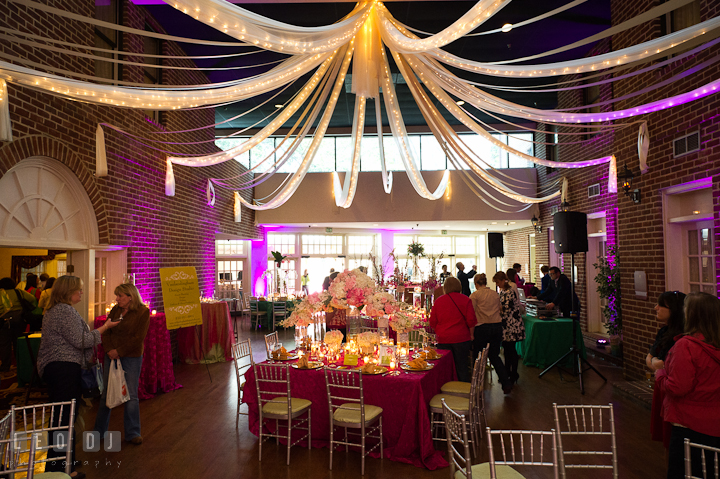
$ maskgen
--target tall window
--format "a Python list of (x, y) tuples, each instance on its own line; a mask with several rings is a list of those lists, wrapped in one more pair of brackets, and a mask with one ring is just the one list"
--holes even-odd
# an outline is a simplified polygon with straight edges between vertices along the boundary
[(280, 234), (270, 233), (267, 235), (268, 247), (268, 251), (278, 251), (282, 253), (282, 255), (296, 255), (296, 235), (292, 234)]
[(224, 256), (235, 255), (244, 255), (244, 248), (245, 240), (216, 240), (216, 255)]
[[(119, 31), (103, 27), (95, 27), (94, 31), (95, 35), (95, 47), (118, 52), (122, 50), (122, 35)], [(108, 2), (95, 2), (95, 15), (96, 19), (115, 24), (121, 24), (120, 0), (111, 0)], [(119, 80), (122, 76), (122, 65), (115, 63), (99, 60), (95, 60), (95, 76), (112, 80)], [(94, 52), (98, 56), (114, 59), (119, 59), (118, 53), (103, 52)]]
[(302, 255), (339, 255), (343, 254), (343, 235), (302, 235)]
[[(548, 124), (546, 126), (545, 140), (546, 146), (546, 159), (550, 161), (557, 162), (558, 160), (558, 141), (557, 126)], [(555, 171), (555, 168), (550, 167), (546, 167), (546, 175), (548, 175)]]
[(717, 294), (717, 289), (715, 268), (714, 245), (714, 228), (708, 227), (707, 228), (691, 229), (687, 230), (687, 251), (688, 279), (690, 292), (704, 292), (715, 295)]
[(238, 292), (243, 289), (243, 284), (246, 256), (245, 245), (245, 241), (241, 240), (216, 240), (216, 269), (217, 273), (215, 293), (218, 298), (239, 298)]
[[(277, 273), (278, 277), (273, 279), (279, 287), (278, 293), (282, 295), (291, 294), (295, 294), (298, 275), (296, 267), (297, 261), (294, 259), (286, 259), (281, 264), (280, 268), (278, 268)], [(275, 265), (274, 261), (270, 260), (268, 262), (268, 271), (275, 273)]]

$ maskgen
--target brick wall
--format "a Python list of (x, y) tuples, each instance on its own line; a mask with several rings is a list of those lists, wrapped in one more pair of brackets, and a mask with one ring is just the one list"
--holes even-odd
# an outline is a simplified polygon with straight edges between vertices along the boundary
[[(621, 192), (611, 195), (607, 193), (607, 166), (601, 166), (579, 170), (557, 170), (547, 176), (543, 167), (538, 170), (541, 187), (566, 176), (569, 181), (569, 200), (572, 210), (588, 213), (606, 212), (608, 245), (618, 245), (621, 272), (624, 355), (624, 371), (627, 378), (642, 378), (645, 370), (644, 357), (660, 325), (655, 319), (653, 308), (657, 298), (666, 288), (661, 189), (712, 176), (713, 190), (714, 227), (720, 227), (720, 122), (715, 112), (720, 108), (720, 94), (698, 101), (665, 111), (642, 116), (647, 121), (651, 139), (647, 173), (635, 179), (633, 186), (642, 190), (642, 204), (636, 205)], [(576, 145), (577, 137), (560, 136), (559, 160), (576, 161), (616, 154), (619, 170), (625, 164), (638, 173), (637, 143), (638, 124), (628, 128), (598, 135)], [(716, 46), (682, 61), (677, 61), (659, 69), (616, 82), (601, 89), (601, 100), (619, 97), (665, 80), (685, 69), (699, 64), (720, 53), (720, 49)], [(720, 67), (712, 66), (702, 72), (640, 96), (614, 103), (603, 109), (621, 109), (685, 92), (720, 76)], [(612, 43), (604, 41), (595, 46), (589, 55), (615, 50), (656, 38), (660, 33), (660, 18), (612, 37)], [(654, 6), (655, 1), (627, 2), (612, 0), (612, 24), (618, 24)], [(676, 159), (672, 158), (672, 140), (699, 128), (701, 135), (701, 151)], [(594, 271), (585, 271), (585, 254), (576, 254), (576, 263), (579, 267), (578, 293), (582, 302), (586, 304), (585, 279), (587, 275), (594, 276)], [(648, 279), (648, 299), (635, 297), (632, 273), (637, 270), (645, 271)], [(582, 96), (574, 91), (559, 94), (559, 109), (582, 105)], [(540, 218), (543, 230), (552, 225), (551, 207), (560, 204), (558, 200), (540, 205)], [(547, 234), (536, 235), (537, 264), (547, 261)], [(702, 0), (701, 5), (701, 19), (706, 20), (719, 14), (717, 2)], [(601, 196), (587, 199), (587, 187), (600, 181)], [(716, 235), (715, 254), (720, 252)], [(569, 258), (565, 254), (564, 262), (569, 265)], [(542, 142), (544, 135), (538, 133), (538, 137)], [(720, 265), (716, 263), (716, 276)]]
[[(244, 238), (262, 238), (261, 232), (254, 225), (254, 212), (243, 208), (243, 222), (233, 223), (233, 192), (218, 189), (215, 207), (206, 206), (205, 193), (207, 177), (221, 178), (239, 174), (241, 167), (235, 161), (203, 169), (175, 166), (176, 196), (168, 197), (164, 195), (165, 154), (118, 133), (105, 128), (106, 145), (109, 176), (95, 179), (95, 131), (99, 122), (106, 122), (140, 137), (172, 142), (206, 141), (195, 145), (165, 145), (153, 143), (154, 148), (204, 155), (218, 150), (213, 143), (214, 129), (210, 128), (188, 134), (157, 135), (161, 129), (147, 120), (143, 111), (88, 105), (59, 98), (9, 83), (10, 112), (15, 142), (0, 144), (0, 173), (4, 173), (18, 162), (32, 156), (46, 156), (66, 164), (79, 178), (92, 202), (98, 221), (101, 244), (125, 246), (128, 250), (128, 271), (136, 274), (136, 282), (144, 297), (154, 305), (162, 305), (158, 268), (191, 265), (198, 269), (201, 291), (206, 294), (213, 292), (215, 273), (214, 248), (215, 233), (225, 233)], [(94, 46), (93, 26), (37, 11), (9, 2), (0, 2), (0, 25), (26, 32), (42, 33), (51, 38)], [(86, 75), (94, 75), (93, 60), (49, 52), (8, 42), (0, 42), (0, 52)], [(164, 112), (162, 129), (169, 131), (185, 130), (214, 124), (214, 111), (210, 109)], [(123, 25), (143, 30), (146, 22), (158, 31), (163, 31), (143, 8), (124, 1)], [(163, 70), (163, 84), (208, 83), (203, 73), (181, 70)], [(93, 18), (95, 0), (56, 0), (48, 3), (54, 7)], [(143, 40), (137, 35), (125, 34), (123, 40), (125, 51), (143, 52)], [(123, 81), (142, 82), (142, 67), (124, 66)], [(163, 41), (163, 55), (183, 55), (182, 49), (176, 43)], [(172, 65), (195, 66), (190, 60), (163, 60)], [(252, 199), (252, 190), (241, 193), (246, 200)], [(127, 57), (132, 61), (143, 61), (139, 58)]]

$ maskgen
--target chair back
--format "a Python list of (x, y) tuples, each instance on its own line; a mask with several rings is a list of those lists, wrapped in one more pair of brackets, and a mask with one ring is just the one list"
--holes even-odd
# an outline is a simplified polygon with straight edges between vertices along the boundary
[[(613, 408), (612, 404), (604, 405), (559, 405), (553, 403), (555, 428), (557, 432), (558, 454), (561, 476), (565, 478), (567, 469), (612, 469), (614, 478), (618, 478), (618, 467)], [(574, 458), (569, 464), (565, 462), (565, 455)]]
[(448, 459), (450, 463), (450, 467), (451, 477), (455, 478), (456, 470), (466, 477), (472, 478), (471, 464), (472, 466), (469, 443), (467, 422), (465, 416), (457, 413), (447, 406), (445, 399), (441, 399), (443, 410), (443, 417), (447, 439), (448, 451)]
[(272, 353), (275, 349), (279, 343), (279, 339), (277, 331), (272, 332), (274, 333), (270, 333), (265, 336), (265, 340), (267, 356), (268, 359), (272, 359)]
[[(66, 402), (48, 403), (21, 407), (11, 406), (11, 438), (19, 434), (29, 438), (32, 434), (39, 434), (43, 436), (38, 441), (37, 452), (47, 451), (47, 456), (38, 462), (66, 461), (65, 473), (69, 475), (71, 471), (70, 453), (72, 446), (76, 405), (75, 399)], [(68, 413), (68, 422), (63, 424), (62, 417), (64, 413)]]
[(325, 367), (324, 370), (325, 378), (331, 422), (335, 412), (340, 409), (348, 409), (357, 410), (348, 406), (348, 404), (358, 404), (360, 409), (361, 417), (360, 425), (365, 423), (365, 413), (362, 374), (360, 370), (338, 370)]
[(274, 302), (273, 303), (273, 315), (276, 316), (283, 315), (284, 317), (287, 313), (287, 306), (286, 301), (276, 301)]
[[(691, 442), (689, 438), (684, 438), (684, 453), (685, 479), (703, 479), (720, 478), (720, 449), (705, 445)], [(698, 455), (701, 466), (702, 476), (695, 476), (692, 472), (693, 467), (692, 458), (692, 448), (699, 449), (699, 454), (695, 454), (697, 459)], [(711, 467), (708, 472), (708, 465)], [(694, 469), (698, 469), (697, 464)]]
[(559, 479), (556, 455), (557, 446), (555, 430), (547, 431), (503, 430), (493, 430), (486, 428), (491, 479), (497, 479), (496, 465), (540, 467), (552, 467), (555, 479)]
[[(11, 435), (11, 423), (14, 418), (10, 410), (0, 422), (0, 471), (2, 471), (4, 477), (12, 477), (6, 474), (25, 473), (29, 479), (32, 479), (34, 472), (34, 465), (37, 442), (40, 438), (40, 434), (32, 433), (26, 435), (22, 433), (15, 435)], [(27, 458), (27, 462), (22, 462)]]
[[(485, 374), (489, 345), (488, 343), (485, 348), (479, 353), (474, 365), (471, 380), (470, 407), (472, 418), (479, 420), (480, 415), (484, 416), (484, 388), (486, 375)], [(479, 422), (475, 422), (479, 427)]]
[(253, 364), (259, 408), (261, 420), (264, 405), (278, 398), (286, 398), (288, 405), (288, 417), (292, 416), (292, 408), (290, 400), (291, 396), (289, 368), (289, 364), (276, 364), (263, 363), (259, 364)]
[(251, 345), (249, 338), (248, 340), (241, 341), (232, 345), (232, 355), (234, 362), (238, 387), (240, 390), (241, 381), (242, 377), (254, 363)]
[(378, 322), (376, 318), (362, 316), (361, 319), (360, 332), (378, 332)]
[(258, 301), (256, 297), (251, 297), (249, 303), (250, 309), (252, 313), (257, 313), (258, 311)]
[(423, 336), (425, 333), (425, 329), (417, 329), (409, 331), (408, 336), (410, 345), (410, 349), (411, 348), (415, 349), (423, 346)]

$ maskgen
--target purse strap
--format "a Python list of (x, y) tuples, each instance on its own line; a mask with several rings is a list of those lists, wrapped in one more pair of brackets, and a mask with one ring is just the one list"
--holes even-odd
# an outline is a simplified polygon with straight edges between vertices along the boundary
[(464, 317), (464, 314), (452, 297), (451, 294), (453, 293), (448, 293), (448, 296), (456, 307), (462, 316)]
[(100, 364), (98, 357), (97, 350), (96, 346), (94, 344), (91, 348), (93, 351), (93, 356), (95, 359), (94, 363), (92, 360), (88, 362), (85, 361), (85, 349), (91, 349), (89, 348), (85, 348), (84, 343), (84, 335), (85, 331), (90, 332), (89, 325), (83, 321), (84, 329), (81, 340), (83, 361), (86, 364), (82, 367), (85, 369), (90, 369), (96, 365)]

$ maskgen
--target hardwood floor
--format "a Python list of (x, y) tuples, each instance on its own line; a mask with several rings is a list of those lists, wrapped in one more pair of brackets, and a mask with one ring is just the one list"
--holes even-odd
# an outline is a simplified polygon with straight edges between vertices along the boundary
[[(184, 388), (140, 402), (143, 442), (139, 447), (125, 442), (118, 453), (85, 453), (78, 444), (77, 459), (88, 462), (80, 468), (90, 478), (124, 479), (137, 477), (158, 478), (254, 478), (291, 479), (360, 477), (360, 457), (355, 452), (335, 454), (333, 471), (328, 470), (329, 450), (292, 448), (290, 468), (285, 465), (285, 448), (268, 441), (264, 446), (262, 463), (258, 461), (258, 439), (247, 431), (247, 417), (241, 415), (239, 429), (234, 428), (237, 391), (233, 364), (229, 362), (208, 365), (175, 365), (176, 379)], [(611, 383), (622, 380), (621, 369), (595, 360), (594, 365), (609, 379), (606, 384), (592, 372), (585, 373), (586, 395), (580, 394), (576, 378), (565, 375), (563, 381), (555, 370), (539, 380), (537, 368), (520, 367), (520, 379), (511, 395), (505, 396), (496, 380), (486, 390), (487, 415), (490, 427), (507, 429), (551, 429), (553, 425), (552, 404), (614, 404), (620, 477), (624, 479), (663, 478), (666, 470), (662, 444), (650, 440), (649, 431), (650, 414), (649, 410), (615, 393)], [(420, 478), (449, 478), (449, 468), (430, 471), (391, 461), (367, 458), (365, 477)], [(240, 338), (251, 338), (255, 358), (259, 361), (265, 358), (263, 333), (249, 332), (246, 324)], [(579, 470), (569, 472), (568, 478), (612, 477), (606, 470), (603, 474)], [(122, 411), (113, 411), (110, 429), (122, 431)], [(549, 468), (538, 473), (527, 471), (526, 478), (551, 478), (553, 473)], [(286, 345), (293, 345), (292, 331), (280, 331), (280, 337)], [(83, 415), (90, 428), (94, 423), (96, 407)]]

